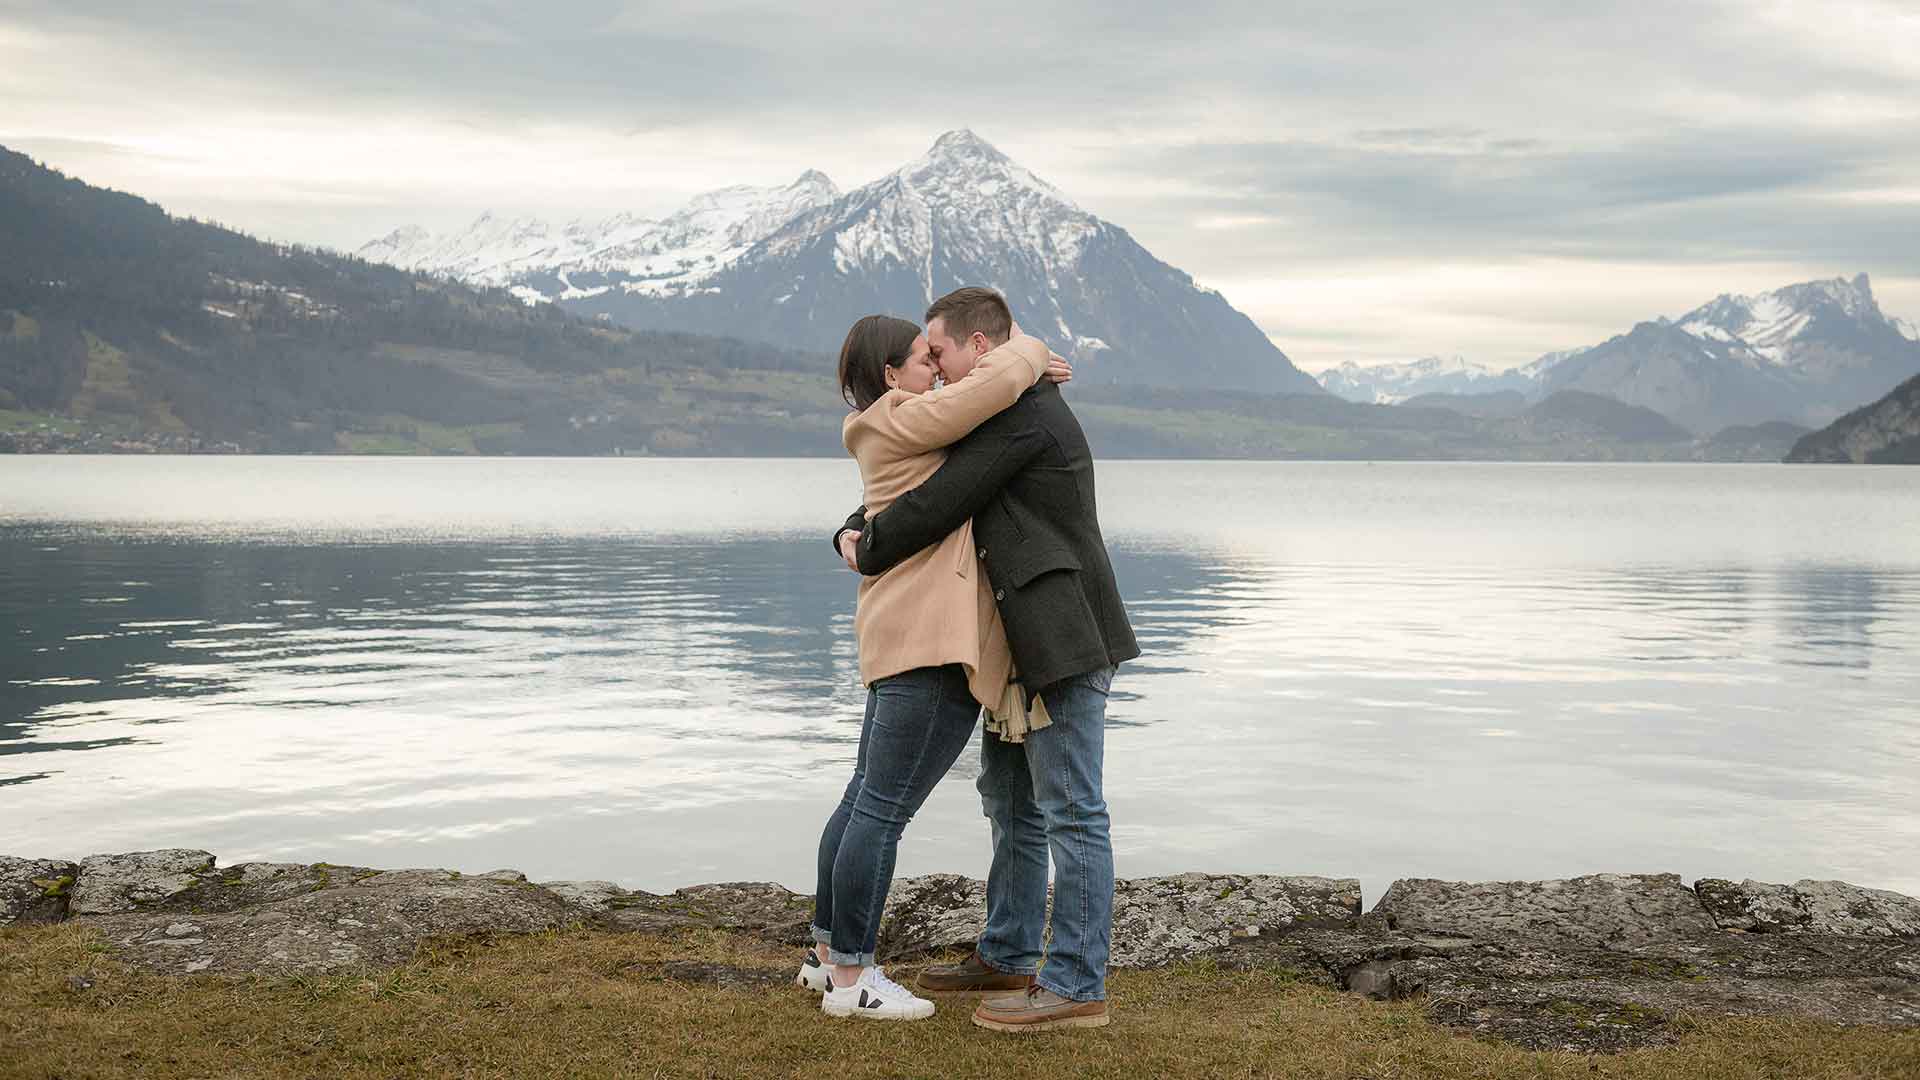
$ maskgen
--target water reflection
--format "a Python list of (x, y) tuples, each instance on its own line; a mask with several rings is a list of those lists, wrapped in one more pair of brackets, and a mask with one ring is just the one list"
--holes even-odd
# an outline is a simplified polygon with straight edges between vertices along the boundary
[(1862, 568), (1848, 567), (1794, 566), (1780, 572), (1780, 591), (1787, 600), (1782, 613), (1782, 627), (1789, 639), (1779, 658), (1785, 663), (1862, 668), (1871, 666), (1874, 651), (1871, 638), (1881, 614), (1879, 607), (1880, 575)]
[[(795, 502), (795, 527), (767, 534), (568, 531), (372, 542), (336, 531), (227, 537), (171, 526), (40, 520), (0, 526), (0, 624), (11, 628), (0, 685), (0, 852), (64, 855), (185, 843), (240, 857), (520, 868), (538, 877), (606, 876), (657, 889), (699, 880), (757, 878), (807, 884), (814, 834), (852, 759), (863, 702), (851, 635), (852, 580), (808, 523), (832, 499), (813, 493)], [(1199, 869), (1359, 874), (1373, 895), (1393, 876), (1518, 877), (1617, 869), (1782, 877), (1831, 876), (1920, 892), (1920, 800), (1908, 782), (1920, 744), (1920, 554), (1886, 548), (1844, 563), (1723, 533), (1679, 542), (1672, 558), (1608, 562), (1576, 549), (1552, 523), (1532, 550), (1503, 534), (1469, 542), (1482, 508), (1435, 509), (1424, 532), (1397, 518), (1402, 477), (1389, 473), (1369, 492), (1314, 497), (1328, 511), (1295, 529), (1284, 514), (1207, 536), (1117, 527), (1114, 559), (1146, 656), (1122, 670), (1110, 711), (1108, 778), (1123, 874)], [(911, 830), (900, 872), (984, 871), (985, 843), (966, 754)], [(1495, 504), (1530, 521), (1557, 521), (1565, 476), (1544, 477), (1532, 492), (1503, 473)], [(1118, 471), (1123, 499), (1160, 466)], [(1325, 475), (1282, 473), (1309, 488)], [(1447, 473), (1453, 498), (1472, 486)]]

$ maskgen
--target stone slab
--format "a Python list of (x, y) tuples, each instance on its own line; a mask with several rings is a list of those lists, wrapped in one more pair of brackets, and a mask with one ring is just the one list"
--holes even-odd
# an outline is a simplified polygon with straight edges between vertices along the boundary
[(149, 851), (88, 856), (82, 860), (68, 909), (72, 915), (102, 915), (133, 911), (163, 902), (200, 884), (204, 876), (213, 872), (214, 856), (198, 849), (161, 849)]
[(1700, 879), (1694, 889), (1719, 928), (1758, 933), (1810, 932), (1848, 936), (1906, 938), (1920, 937), (1920, 900), (1887, 890), (1873, 889), (1838, 881), (1804, 879), (1789, 885), (1746, 880), (1738, 883), (1723, 879)]
[(1544, 943), (1629, 950), (1653, 944), (1686, 940), (1715, 932), (1716, 925), (1695, 894), (1675, 874), (1599, 874), (1560, 880), (1471, 883), (1406, 878), (1392, 884), (1372, 911), (1395, 929), (1491, 940), (1515, 938)]

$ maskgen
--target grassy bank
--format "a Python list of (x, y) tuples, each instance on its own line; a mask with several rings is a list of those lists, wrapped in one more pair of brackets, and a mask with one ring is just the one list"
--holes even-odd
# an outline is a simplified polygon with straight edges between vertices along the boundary
[[(1920, 1077), (1920, 1031), (1845, 1030), (1803, 1021), (1712, 1018), (1685, 1023), (1676, 1046), (1605, 1057), (1536, 1053), (1462, 1036), (1429, 1023), (1419, 1002), (1380, 1004), (1297, 982), (1282, 973), (1225, 971), (1203, 964), (1161, 971), (1120, 973), (1114, 980), (1115, 1023), (1107, 1029), (1022, 1037), (989, 1034), (968, 1023), (968, 1003), (946, 1003), (934, 1020), (908, 1025), (826, 1020), (811, 995), (790, 986), (754, 984), (754, 975), (785, 976), (795, 953), (757, 940), (709, 932), (666, 937), (581, 931), (436, 945), (403, 968), (368, 975), (315, 978), (164, 977), (130, 971), (111, 961), (99, 936), (78, 925), (0, 930), (0, 1077), (181, 1076), (666, 1076), (943, 1077), (1172, 1076), (1401, 1077), (1904, 1078)], [(688, 961), (719, 965), (724, 984), (703, 981), (712, 971), (666, 966)]]

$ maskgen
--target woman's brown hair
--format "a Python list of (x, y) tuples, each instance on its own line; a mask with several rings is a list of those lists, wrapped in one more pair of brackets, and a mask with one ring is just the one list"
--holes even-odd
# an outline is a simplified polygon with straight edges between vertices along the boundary
[(871, 315), (859, 319), (850, 330), (841, 350), (839, 361), (839, 378), (844, 400), (856, 410), (863, 411), (889, 391), (884, 375), (887, 368), (900, 366), (911, 353), (913, 343), (920, 333), (920, 328), (909, 321), (885, 315)]

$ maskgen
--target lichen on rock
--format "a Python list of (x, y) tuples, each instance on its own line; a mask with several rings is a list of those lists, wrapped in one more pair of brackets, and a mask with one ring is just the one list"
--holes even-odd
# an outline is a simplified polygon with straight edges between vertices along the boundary
[(28, 859), (0, 855), (0, 926), (16, 923), (27, 924), (59, 922), (68, 916), (71, 890), (79, 869), (75, 863), (51, 859)]

